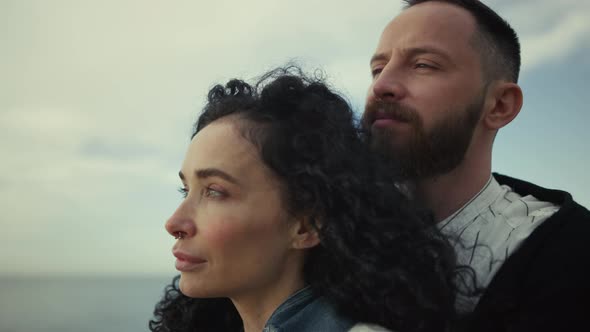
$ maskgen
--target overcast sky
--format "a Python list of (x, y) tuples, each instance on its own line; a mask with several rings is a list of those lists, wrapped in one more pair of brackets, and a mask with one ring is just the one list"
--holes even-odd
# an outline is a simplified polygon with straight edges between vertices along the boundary
[[(334, 86), (344, 93), (360, 112), (371, 76), (368, 63), (384, 25), (401, 9), (397, 0), (339, 1), (285, 0), (244, 1), (0, 0), (0, 208), (0, 274), (66, 275), (81, 274), (119, 275), (124, 274), (162, 275), (175, 273), (170, 249), (174, 241), (163, 229), (164, 222), (180, 201), (178, 173), (192, 126), (210, 86), (233, 77), (252, 78), (268, 69), (294, 59), (308, 69), (324, 68)], [(498, 0), (485, 2), (510, 21), (520, 35), (523, 47), (523, 67), (520, 81), (525, 93), (524, 107), (518, 118), (497, 136), (494, 154), (494, 170), (541, 184), (570, 191), (578, 202), (590, 207), (590, 177), (587, 172), (590, 113), (587, 108), (590, 67), (590, 0)]]

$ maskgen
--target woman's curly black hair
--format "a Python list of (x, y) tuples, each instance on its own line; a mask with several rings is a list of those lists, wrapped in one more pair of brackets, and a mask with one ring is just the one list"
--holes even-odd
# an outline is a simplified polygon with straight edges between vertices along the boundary
[[(210, 123), (227, 116), (235, 116), (243, 135), (258, 148), (263, 162), (274, 172), (284, 185), (285, 201), (290, 213), (307, 216), (317, 229), (321, 242), (308, 253), (304, 268), (305, 282), (310, 285), (315, 293), (322, 296), (342, 314), (354, 321), (372, 323), (397, 331), (447, 331), (455, 316), (454, 303), (456, 295), (455, 281), (457, 270), (455, 254), (450, 244), (437, 228), (429, 214), (416, 208), (400, 189), (387, 164), (369, 151), (362, 132), (351, 108), (345, 99), (333, 91), (319, 78), (307, 78), (297, 66), (273, 70), (266, 74), (253, 87), (240, 80), (231, 80), (226, 86), (216, 85), (209, 91), (208, 102), (194, 127), (193, 137)], [(208, 299), (189, 298), (180, 292), (177, 275), (154, 311), (155, 318), (148, 323), (153, 332), (176, 331), (241, 331), (241, 318), (230, 300), (222, 298)]]

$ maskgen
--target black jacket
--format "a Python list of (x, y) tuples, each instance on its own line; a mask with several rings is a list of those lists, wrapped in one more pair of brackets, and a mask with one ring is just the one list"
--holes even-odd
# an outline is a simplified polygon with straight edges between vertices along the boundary
[(520, 248), (507, 259), (494, 277), (471, 315), (465, 320), (462, 329), (466, 331), (576, 331), (588, 329), (590, 314), (590, 211), (575, 202), (570, 194), (563, 191), (546, 189), (533, 184), (498, 174), (493, 174), (498, 182), (509, 186), (521, 196), (532, 195), (542, 201), (547, 201), (562, 206), (559, 210), (542, 224), (528, 237)]

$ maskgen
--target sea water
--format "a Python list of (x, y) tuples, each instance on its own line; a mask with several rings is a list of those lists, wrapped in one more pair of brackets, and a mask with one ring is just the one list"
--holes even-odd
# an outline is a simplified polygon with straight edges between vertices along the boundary
[(105, 331), (120, 332), (133, 332), (148, 331), (148, 322), (152, 317), (154, 306), (161, 297), (165, 286), (171, 282), (173, 276), (167, 277), (53, 277), (46, 278), (36, 277), (0, 277), (0, 332), (101, 332)]

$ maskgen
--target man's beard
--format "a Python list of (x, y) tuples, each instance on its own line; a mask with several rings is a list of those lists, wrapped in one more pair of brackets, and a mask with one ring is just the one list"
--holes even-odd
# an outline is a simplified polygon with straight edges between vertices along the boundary
[[(424, 129), (423, 121), (415, 109), (397, 104), (378, 101), (367, 104), (363, 120), (368, 136), (368, 141), (372, 150), (394, 165), (395, 175), (407, 180), (416, 180), (435, 177), (452, 171), (463, 161), (482, 111), (485, 94), (481, 94), (474, 102), (463, 109), (443, 110), (449, 116), (434, 124), (428, 132)], [(378, 110), (382, 112), (393, 114), (395, 118), (402, 120), (412, 127), (410, 137), (401, 138), (403, 145), (399, 142), (395, 142), (398, 135), (394, 128), (380, 127), (370, 127), (374, 119), (372, 119)]]

